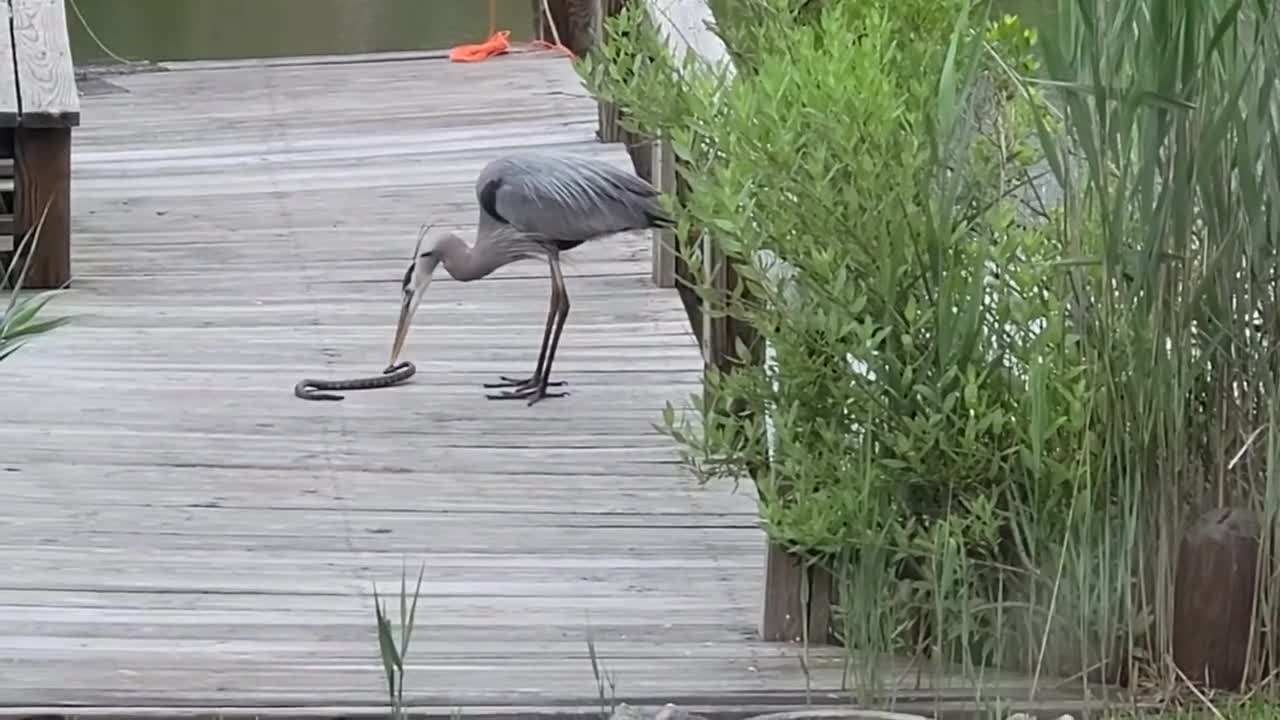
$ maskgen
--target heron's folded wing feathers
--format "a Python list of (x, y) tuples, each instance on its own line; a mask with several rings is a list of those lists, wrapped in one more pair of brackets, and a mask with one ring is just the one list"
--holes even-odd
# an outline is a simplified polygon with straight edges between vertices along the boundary
[(519, 230), (567, 241), (580, 241), (604, 234), (647, 227), (666, 218), (653, 187), (634, 175), (605, 162), (581, 156), (530, 155), (505, 159), (494, 164), (476, 185), (482, 206), (491, 201), (493, 214)]

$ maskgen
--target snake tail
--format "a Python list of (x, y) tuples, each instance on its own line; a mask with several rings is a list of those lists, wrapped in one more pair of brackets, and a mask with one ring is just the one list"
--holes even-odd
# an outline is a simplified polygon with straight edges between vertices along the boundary
[(336, 401), (344, 399), (345, 396), (331, 393), (317, 392), (323, 390), (352, 390), (388, 387), (406, 381), (416, 373), (416, 367), (410, 361), (404, 361), (394, 365), (388, 366), (381, 375), (344, 380), (303, 379), (295, 385), (294, 393), (296, 397), (306, 400), (327, 400)]

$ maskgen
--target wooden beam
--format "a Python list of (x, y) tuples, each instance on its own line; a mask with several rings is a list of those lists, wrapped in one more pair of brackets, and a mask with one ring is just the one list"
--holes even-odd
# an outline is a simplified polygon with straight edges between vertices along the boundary
[(37, 128), (62, 128), (78, 126), (80, 121), (80, 103), (75, 78), (63, 0), (10, 0), (12, 11), (12, 32), (21, 126)]
[(63, 287), (70, 281), (70, 176), (71, 128), (20, 128), (16, 132), (15, 145), (17, 186), (15, 192), (14, 235), (19, 239), (38, 223), (47, 202), (49, 209), (34, 249), (34, 257), (24, 286), (31, 289), (47, 289)]
[[(652, 269), (652, 279), (656, 286), (664, 288), (675, 288), (677, 275), (675, 244), (677, 240), (674, 230), (666, 229), (653, 232)], [(669, 142), (648, 143), (652, 155), (650, 179), (659, 190), (665, 193), (671, 192), (677, 187), (675, 159), (674, 153)]]

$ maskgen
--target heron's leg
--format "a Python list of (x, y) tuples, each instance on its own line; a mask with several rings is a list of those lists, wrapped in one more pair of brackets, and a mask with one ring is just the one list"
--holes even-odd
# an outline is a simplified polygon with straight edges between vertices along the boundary
[(567, 318), (570, 304), (557, 257), (553, 255), (551, 261), (551, 269), (553, 281), (553, 293), (555, 312), (555, 323), (544, 365), (540, 363), (539, 381), (533, 387), (524, 387), (497, 395), (488, 395), (490, 399), (527, 399), (530, 406), (544, 398), (566, 396), (567, 392), (548, 392), (547, 388), (553, 384), (549, 380), (549, 376), (563, 326)]
[[(485, 383), (483, 387), (490, 388), (512, 387), (525, 390), (536, 387), (543, 375), (543, 369), (554, 322), (557, 311), (557, 304), (559, 300), (556, 289), (553, 271), (548, 313), (538, 359), (534, 375), (523, 379), (506, 376), (500, 376), (501, 383)], [(550, 384), (558, 386), (566, 384), (561, 381)]]
[(550, 394), (545, 391), (549, 384), (549, 378), (563, 328), (568, 316), (570, 308), (570, 301), (564, 283), (557, 256), (553, 256), (552, 265), (553, 281), (556, 286), (559, 299), (556, 322), (546, 360), (539, 389), (529, 400), (530, 405), (545, 397), (563, 396), (565, 393)]

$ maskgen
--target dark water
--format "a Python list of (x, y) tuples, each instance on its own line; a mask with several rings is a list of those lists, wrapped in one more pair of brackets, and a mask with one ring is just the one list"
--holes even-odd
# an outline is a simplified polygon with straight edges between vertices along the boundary
[[(79, 63), (109, 62), (111, 57), (99, 47), (85, 27), (86, 23), (109, 50), (130, 60), (214, 59), (434, 49), (483, 40), (489, 33), (491, 18), (497, 29), (511, 30), (512, 40), (529, 40), (534, 33), (531, 0), (66, 0), (74, 58)], [(1000, 10), (1043, 20), (1044, 8), (1054, 0), (996, 0)], [(715, 4), (732, 6), (733, 0), (720, 0)]]
[[(113, 52), (131, 60), (215, 59), (408, 50), (439, 49), (462, 43), (483, 41), (490, 29), (490, 0), (67, 0), (67, 15), (76, 63), (108, 62), (110, 56), (98, 47), (84, 24)], [(510, 30), (513, 40), (529, 40), (534, 32), (531, 0), (493, 0), (497, 30)], [(77, 7), (85, 22), (76, 15)]]

